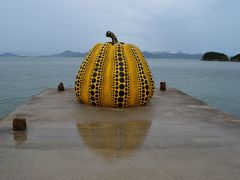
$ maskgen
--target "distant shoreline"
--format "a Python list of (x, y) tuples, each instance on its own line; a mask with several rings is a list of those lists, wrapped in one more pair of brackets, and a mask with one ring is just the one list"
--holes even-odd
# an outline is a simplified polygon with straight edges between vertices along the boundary
[[(143, 51), (144, 56), (147, 58), (161, 58), (178, 59), (201, 59), (202, 55), (203, 54), (194, 54), (178, 52), (171, 52), (165, 51), (153, 52)], [(81, 52), (75, 52), (68, 50), (67, 50), (63, 52), (58, 54), (49, 55), (31, 56), (24, 56), (12, 53), (6, 53), (0, 54), (0, 57), (84, 57), (86, 56), (88, 52), (83, 53)]]
[[(213, 52), (208, 52), (204, 54), (198, 53), (194, 54), (178, 52), (161, 51), (153, 52), (144, 51), (142, 52), (145, 57), (145, 58), (168, 59), (193, 59), (205, 61), (212, 61), (231, 62), (240, 62), (239, 57), (240, 59), (240, 55), (239, 54), (233, 57), (229, 58), (228, 57), (227, 55), (221, 53)], [(30, 56), (20, 55), (12, 53), (6, 53), (0, 54), (0, 58), (3, 57), (5, 58), (18, 57), (22, 58), (33, 57), (47, 58), (52, 57), (80, 57), (84, 58), (89, 53), (87, 52), (84, 53), (80, 52), (75, 52), (68, 50), (58, 54), (48, 55)], [(224, 56), (224, 58), (221, 57)]]

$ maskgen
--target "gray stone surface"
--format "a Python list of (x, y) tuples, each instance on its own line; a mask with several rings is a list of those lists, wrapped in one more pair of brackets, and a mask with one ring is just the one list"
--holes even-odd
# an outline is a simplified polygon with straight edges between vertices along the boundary
[[(152, 100), (147, 106), (136, 108), (119, 109), (103, 108), (96, 108), (92, 106), (81, 104), (76, 100), (73, 89), (67, 89), (63, 92), (59, 92), (50, 88), (34, 98), (0, 121), (0, 180), (44, 180), (49, 179), (53, 180), (90, 179), (122, 179), (139, 180), (143, 179), (196, 180), (214, 180), (239, 179), (240, 175), (240, 119), (211, 107), (204, 103), (174, 89), (168, 89), (165, 93), (157, 90)], [(12, 121), (13, 117), (26, 117), (28, 128), (26, 132), (12, 132)]]

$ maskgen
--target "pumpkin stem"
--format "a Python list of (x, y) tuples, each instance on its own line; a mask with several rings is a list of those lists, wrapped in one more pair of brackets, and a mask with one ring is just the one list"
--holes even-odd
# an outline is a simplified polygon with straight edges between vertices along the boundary
[(110, 31), (107, 31), (106, 33), (106, 37), (110, 37), (112, 40), (112, 42), (111, 42), (113, 45), (119, 42), (118, 41), (118, 40), (115, 34)]

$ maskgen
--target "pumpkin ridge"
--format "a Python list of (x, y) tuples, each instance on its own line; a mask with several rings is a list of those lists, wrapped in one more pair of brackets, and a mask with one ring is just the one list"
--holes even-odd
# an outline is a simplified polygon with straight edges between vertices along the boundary
[(134, 58), (132, 53), (128, 44), (124, 44), (123, 47), (125, 53), (126, 61), (128, 65), (128, 66), (127, 70), (129, 78), (129, 86), (128, 101), (128, 105), (131, 106), (136, 106), (136, 104), (138, 104), (139, 91), (137, 90), (138, 84), (139, 84), (138, 79), (136, 75), (137, 73), (135, 60), (134, 62), (133, 58)]
[(127, 65), (125, 57), (123, 50), (122, 44), (120, 43), (113, 44), (116, 48), (114, 52), (114, 66), (112, 90), (113, 98), (112, 100), (114, 104), (114, 107), (118, 108), (122, 108), (127, 106), (128, 104), (128, 97), (127, 99), (129, 92), (129, 78), (127, 74)]
[(149, 101), (149, 96), (146, 94), (149, 94), (149, 83), (143, 70), (143, 67), (141, 63), (140, 58), (138, 56), (134, 46), (133, 45), (129, 45), (134, 57), (134, 61), (136, 62), (137, 72), (138, 79), (140, 82), (139, 91), (140, 91), (139, 95), (140, 93), (138, 105), (141, 106), (145, 104)]
[[(126, 53), (124, 49), (124, 44), (120, 43), (118, 44), (120, 44), (123, 56), (123, 60), (125, 65), (125, 73), (124, 73), (126, 81), (124, 82), (126, 82), (125, 85), (125, 94), (124, 98), (125, 106), (123, 107), (127, 107), (129, 103), (128, 101), (129, 97), (130, 83), (128, 82), (130, 82), (129, 78), (130, 80), (129, 75), (129, 69), (128, 64), (126, 58)], [(120, 73), (121, 75), (121, 72)]]
[(105, 106), (109, 107), (113, 107), (112, 94), (112, 90), (113, 72), (113, 68), (114, 60), (113, 62), (114, 52), (114, 48), (116, 47), (108, 43), (109, 45), (108, 51), (106, 53), (106, 61), (104, 66), (103, 69), (104, 74), (103, 79), (103, 83), (102, 100), (102, 105)]
[(132, 46), (129, 44), (128, 46), (131, 52), (133, 59), (133, 60), (135, 64), (136, 73), (137, 79), (137, 88), (138, 90), (137, 103), (139, 107), (141, 104), (141, 99), (140, 101), (141, 93), (141, 82), (142, 84), (140, 76), (140, 71), (138, 63), (138, 60), (137, 60), (135, 55), (134, 54)]
[(151, 98), (154, 92), (154, 87), (155, 89), (154, 84), (153, 77), (152, 77), (150, 69), (144, 56), (140, 50), (134, 45), (132, 46), (134, 46), (137, 53), (140, 58), (141, 63), (145, 66), (143, 66), (145, 73), (148, 75), (146, 76), (148, 81), (150, 82), (151, 88), (149, 88), (150, 92), (150, 96)]
[(118, 93), (117, 89), (115, 88), (116, 86), (116, 62), (117, 64), (116, 60), (117, 61), (115, 57), (115, 52), (117, 47), (115, 46), (117, 45), (113, 45), (114, 49), (112, 61), (113, 61), (113, 74), (112, 79), (113, 79), (111, 87), (111, 95), (113, 106), (114, 107), (116, 107), (115, 97)]
[(105, 43), (100, 50), (94, 63), (91, 75), (89, 87), (88, 91), (88, 95), (89, 103), (94, 105), (95, 106), (100, 107), (101, 105), (101, 99), (103, 80), (103, 69), (106, 58), (105, 58), (108, 47), (108, 45), (109, 44)]
[(89, 59), (91, 59), (95, 50), (96, 50), (98, 46), (99, 48), (99, 44), (96, 44), (90, 51), (84, 60), (80, 68), (76, 77), (75, 84), (75, 93), (78, 98), (78, 100), (82, 101), (81, 100), (82, 94), (83, 78), (84, 80), (86, 70), (89, 63)]
[(99, 50), (102, 48), (103, 44), (101, 43), (99, 43), (99, 45), (95, 51), (94, 51), (92, 56), (89, 60), (89, 63), (84, 75), (82, 85), (83, 83), (82, 88), (82, 94), (81, 99), (83, 103), (90, 104), (89, 101), (88, 91), (90, 83), (91, 73), (92, 75), (92, 70), (95, 60), (97, 57)]

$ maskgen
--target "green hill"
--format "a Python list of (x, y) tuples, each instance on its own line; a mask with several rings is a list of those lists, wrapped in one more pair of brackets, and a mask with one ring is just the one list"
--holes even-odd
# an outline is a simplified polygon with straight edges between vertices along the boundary
[(239, 62), (240, 62), (240, 54), (238, 54), (236, 55), (232, 57), (231, 57), (230, 61)]
[(0, 54), (0, 57), (18, 57), (19, 55), (11, 53), (2, 53), (4, 54)]
[(229, 61), (229, 59), (227, 55), (222, 53), (216, 52), (207, 52), (203, 55), (202, 60), (207, 61)]
[(63, 52), (58, 54), (50, 55), (53, 57), (82, 57), (86, 56), (86, 53), (77, 52), (69, 51), (71, 50), (67, 50)]

